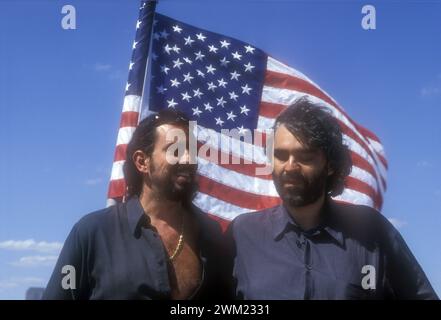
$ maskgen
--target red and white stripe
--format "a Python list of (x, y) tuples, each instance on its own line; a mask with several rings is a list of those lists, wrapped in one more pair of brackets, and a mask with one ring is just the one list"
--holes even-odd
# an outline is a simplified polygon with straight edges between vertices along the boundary
[(116, 201), (120, 201), (123, 199), (125, 192), (125, 184), (123, 170), (123, 165), (126, 158), (126, 148), (132, 136), (132, 135), (138, 124), (141, 111), (141, 103), (142, 97), (135, 95), (125, 95), (118, 133), (110, 179), (107, 198), (107, 206), (114, 205)]

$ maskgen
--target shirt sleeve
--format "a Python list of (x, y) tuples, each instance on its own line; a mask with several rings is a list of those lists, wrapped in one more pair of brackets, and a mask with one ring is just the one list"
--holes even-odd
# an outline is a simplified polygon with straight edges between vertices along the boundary
[(386, 278), (392, 290), (395, 299), (430, 300), (439, 299), (423, 270), (398, 231), (387, 221), (386, 254)]
[(72, 300), (87, 299), (89, 295), (88, 280), (86, 264), (86, 259), (87, 255), (83, 243), (83, 239), (81, 239), (78, 224), (76, 224), (72, 229), (65, 242), (62, 249), (53, 272), (42, 297), (43, 300)]

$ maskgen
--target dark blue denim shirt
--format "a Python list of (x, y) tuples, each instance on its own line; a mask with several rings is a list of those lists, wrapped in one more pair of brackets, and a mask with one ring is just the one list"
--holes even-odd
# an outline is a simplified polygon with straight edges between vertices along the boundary
[(296, 223), (283, 205), (259, 212), (245, 214), (236, 218), (230, 226), (230, 234), (235, 258), (233, 275), (236, 285), (236, 294), (239, 299), (424, 299), (434, 299), (438, 298), (422, 269), (398, 232), (380, 213), (368, 207), (338, 204), (329, 200), (322, 211), (323, 223), (318, 227), (305, 232)]
[[(42, 299), (170, 299), (171, 290), (168, 269), (170, 261), (164, 246), (159, 236), (149, 225), (149, 220), (137, 198), (133, 197), (129, 201), (86, 215), (75, 225), (66, 240)], [(227, 298), (226, 279), (222, 243), (222, 233), (217, 223), (209, 219), (205, 214), (198, 212), (193, 207), (196, 220), (200, 225), (199, 245), (200, 249), (200, 258), (203, 268), (202, 283), (191, 299), (216, 299)], [(69, 264), (75, 268), (75, 289), (62, 289), (62, 278), (68, 274), (62, 274), (62, 267)]]

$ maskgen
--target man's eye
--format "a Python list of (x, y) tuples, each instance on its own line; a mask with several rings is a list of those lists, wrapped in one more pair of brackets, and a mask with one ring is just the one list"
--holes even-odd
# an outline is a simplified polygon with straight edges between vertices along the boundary
[(305, 163), (309, 163), (313, 161), (314, 159), (315, 158), (311, 155), (301, 155), (297, 157), (299, 162)]
[(287, 161), (289, 157), (288, 153), (284, 151), (278, 150), (277, 149), (274, 153), (275, 158), (276, 158), (281, 161)]

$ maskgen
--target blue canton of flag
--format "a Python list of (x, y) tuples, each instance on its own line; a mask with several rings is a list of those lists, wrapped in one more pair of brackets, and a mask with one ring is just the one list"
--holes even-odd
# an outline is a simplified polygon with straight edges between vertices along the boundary
[(254, 130), (257, 125), (259, 106), (266, 66), (267, 57), (264, 52), (244, 42), (194, 27), (156, 13), (152, 41), (152, 61), (149, 109), (155, 111), (165, 108), (175, 108), (185, 113), (192, 120), (197, 121), (199, 125), (219, 131), (221, 129), (237, 129), (241, 132), (246, 129)]

